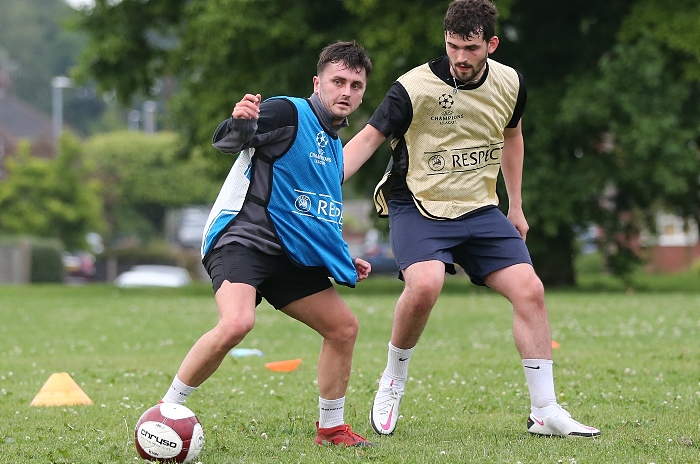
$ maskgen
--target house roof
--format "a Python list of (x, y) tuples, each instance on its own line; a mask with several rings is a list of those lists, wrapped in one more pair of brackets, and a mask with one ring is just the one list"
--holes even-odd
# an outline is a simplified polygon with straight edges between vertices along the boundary
[(26, 138), (35, 141), (40, 138), (47, 139), (52, 137), (52, 118), (42, 112), (12, 95), (7, 94), (3, 95), (0, 91), (0, 133), (5, 137), (10, 137), (14, 139)]

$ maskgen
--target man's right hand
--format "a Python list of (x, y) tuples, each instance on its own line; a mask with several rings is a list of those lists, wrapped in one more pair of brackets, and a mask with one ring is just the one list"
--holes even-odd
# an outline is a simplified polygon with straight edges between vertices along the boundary
[(232, 113), (232, 117), (238, 119), (258, 119), (260, 110), (261, 95), (259, 94), (254, 95), (250, 94), (246, 94), (236, 105)]

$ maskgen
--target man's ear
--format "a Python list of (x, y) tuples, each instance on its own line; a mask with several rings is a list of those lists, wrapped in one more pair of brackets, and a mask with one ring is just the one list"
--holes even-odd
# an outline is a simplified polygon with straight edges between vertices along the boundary
[(497, 36), (493, 36), (489, 41), (488, 46), (488, 53), (490, 54), (494, 53), (497, 48), (499, 44), (499, 39)]

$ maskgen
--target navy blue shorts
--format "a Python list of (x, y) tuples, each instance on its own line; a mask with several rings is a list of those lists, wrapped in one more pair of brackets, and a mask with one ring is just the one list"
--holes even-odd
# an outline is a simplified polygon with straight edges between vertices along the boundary
[(455, 274), (454, 263), (459, 264), (465, 271), (473, 283), (484, 286), (484, 277), (493, 272), (517, 264), (525, 263), (532, 264), (529, 252), (522, 237), (505, 215), (496, 207), (488, 207), (477, 210), (459, 219), (449, 220), (435, 220), (422, 216), (413, 202), (393, 200), (389, 202), (390, 234), (392, 249), (401, 272), (413, 263), (433, 260), (442, 261), (446, 266), (446, 273)]
[(333, 286), (324, 267), (301, 267), (295, 264), (285, 255), (271, 255), (249, 248), (237, 243), (231, 243), (211, 251), (205, 258), (203, 263), (212, 281), (212, 286), (215, 294), (221, 286), (224, 280), (234, 283), (244, 283), (252, 286), (257, 289), (256, 305), (261, 303), (263, 296), (275, 309), (280, 309), (295, 301)]

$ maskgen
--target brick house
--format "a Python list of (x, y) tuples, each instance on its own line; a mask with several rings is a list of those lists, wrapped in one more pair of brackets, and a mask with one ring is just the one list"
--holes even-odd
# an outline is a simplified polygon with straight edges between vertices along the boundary
[(645, 232), (640, 237), (640, 244), (647, 261), (647, 268), (653, 272), (674, 272), (688, 270), (700, 257), (700, 245), (698, 225), (694, 220), (686, 222), (681, 218), (672, 214), (662, 214), (657, 214), (656, 223), (657, 227), (656, 236)]

